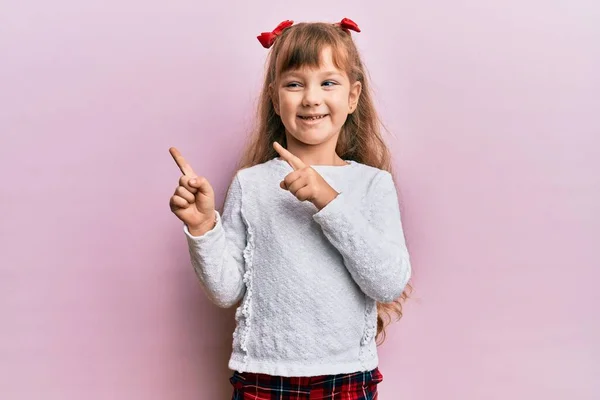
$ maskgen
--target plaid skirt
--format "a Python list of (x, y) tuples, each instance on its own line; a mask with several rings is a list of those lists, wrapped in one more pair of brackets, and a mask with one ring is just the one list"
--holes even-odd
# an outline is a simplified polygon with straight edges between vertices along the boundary
[(230, 379), (233, 389), (232, 400), (316, 400), (320, 399), (327, 400), (378, 400), (377, 385), (384, 380), (378, 368), (371, 371), (357, 372), (345, 374), (325, 375), (310, 377), (284, 377), (253, 373), (240, 373), (235, 371)]

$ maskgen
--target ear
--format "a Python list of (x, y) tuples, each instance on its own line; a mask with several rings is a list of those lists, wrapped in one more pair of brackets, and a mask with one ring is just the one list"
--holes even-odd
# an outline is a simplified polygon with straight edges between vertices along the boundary
[(350, 89), (349, 96), (348, 102), (349, 100), (349, 107), (348, 114), (351, 114), (356, 110), (362, 89), (362, 85), (360, 81), (356, 81), (351, 85)]
[(278, 94), (276, 88), (275, 88), (273, 83), (269, 83), (269, 93), (274, 109), (275, 113), (280, 116), (279, 107)]

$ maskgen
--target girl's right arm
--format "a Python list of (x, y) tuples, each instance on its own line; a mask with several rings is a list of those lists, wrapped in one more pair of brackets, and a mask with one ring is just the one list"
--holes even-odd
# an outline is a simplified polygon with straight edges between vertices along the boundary
[(171, 211), (183, 222), (192, 264), (206, 294), (212, 302), (221, 307), (230, 307), (238, 302), (245, 294), (245, 285), (243, 279), (245, 270), (244, 251), (246, 244), (246, 227), (241, 215), (241, 186), (237, 174), (230, 187), (226, 198), (222, 217), (214, 208), (214, 192), (211, 185), (205, 178), (197, 176), (191, 167), (176, 148), (171, 148), (170, 152), (183, 174), (180, 178), (179, 184), (170, 200)]
[(236, 304), (243, 296), (245, 292), (245, 285), (243, 279), (245, 270), (244, 251), (246, 244), (246, 227), (241, 215), (241, 186), (237, 174), (228, 190), (222, 217), (216, 210), (215, 213), (214, 228), (199, 236), (194, 236), (185, 224), (184, 229), (187, 240), (191, 262), (198, 277), (207, 295), (213, 303), (220, 307), (227, 308)]

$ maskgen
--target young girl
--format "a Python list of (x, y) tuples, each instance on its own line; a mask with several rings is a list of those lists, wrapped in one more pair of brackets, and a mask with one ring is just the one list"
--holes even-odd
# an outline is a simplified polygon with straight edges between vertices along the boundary
[(401, 317), (401, 300), (405, 299), (411, 270), (401, 222), (396, 190), (391, 171), (389, 151), (382, 139), (365, 72), (349, 30), (361, 32), (356, 24), (347, 18), (336, 24), (283, 22), (272, 32), (257, 37), (263, 46), (271, 49), (259, 107), (256, 133), (228, 190), (222, 213), (216, 211), (213, 189), (206, 179), (196, 174), (175, 148), (169, 150), (183, 173), (170, 203), (171, 210), (183, 222), (192, 264), (207, 295), (219, 307), (230, 307), (238, 303), (232, 353), (229, 363), (234, 399), (377, 399), (377, 385), (384, 378), (379, 371), (376, 338), (384, 335), (384, 317), (395, 311)]

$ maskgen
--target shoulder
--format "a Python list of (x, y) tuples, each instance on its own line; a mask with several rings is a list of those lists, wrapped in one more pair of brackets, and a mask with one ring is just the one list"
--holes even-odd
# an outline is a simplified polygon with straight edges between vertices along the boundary
[(265, 162), (248, 167), (238, 170), (238, 174), (245, 176), (253, 176), (259, 174), (264, 174), (277, 169), (277, 164), (276, 159), (272, 159)]
[(356, 165), (353, 169), (355, 175), (351, 178), (357, 179), (357, 178), (370, 183), (370, 185), (376, 184), (383, 180), (392, 180), (392, 175), (387, 171), (382, 169), (357, 162), (352, 162)]
[[(356, 171), (354, 177), (347, 177), (352, 181), (352, 187), (356, 189), (364, 191), (365, 198), (371, 199), (374, 203), (391, 195), (397, 195), (397, 190), (393, 174), (386, 170), (360, 163), (355, 163), (356, 167), (353, 169)], [(363, 182), (363, 184), (356, 184), (359, 182)]]
[(242, 188), (252, 187), (281, 176), (285, 171), (285, 167), (284, 167), (274, 159), (273, 159), (260, 164), (238, 170), (234, 176), (233, 183), (236, 184)]

